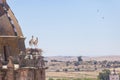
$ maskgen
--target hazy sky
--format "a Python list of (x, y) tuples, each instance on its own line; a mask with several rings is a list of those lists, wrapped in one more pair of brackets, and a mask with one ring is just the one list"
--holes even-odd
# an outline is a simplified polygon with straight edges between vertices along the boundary
[(7, 0), (10, 6), (18, 20), (21, 27), (24, 35), (26, 38), (26, 47), (28, 47), (28, 42), (31, 38), (32, 35), (39, 37), (39, 47), (43, 49), (43, 54), (46, 56), (72, 56), (93, 56), (114, 55), (120, 55), (120, 0)]

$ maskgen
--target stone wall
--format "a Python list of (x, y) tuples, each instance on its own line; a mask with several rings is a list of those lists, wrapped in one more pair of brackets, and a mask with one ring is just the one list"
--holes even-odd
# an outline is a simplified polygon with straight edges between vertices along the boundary
[[(15, 66), (14, 61), (15, 59), (14, 58), (10, 56), (8, 60), (9, 60), (7, 65), (3, 65), (1, 60), (0, 63), (0, 80), (45, 80), (45, 69), (46, 69), (44, 61), (42, 55), (41, 57), (41, 52), (40, 54), (39, 49), (30, 49), (30, 51), (29, 49), (30, 53), (21, 53), (19, 56), (19, 64), (16, 65), (20, 67), (17, 67)], [(36, 53), (38, 54), (33, 54)]]

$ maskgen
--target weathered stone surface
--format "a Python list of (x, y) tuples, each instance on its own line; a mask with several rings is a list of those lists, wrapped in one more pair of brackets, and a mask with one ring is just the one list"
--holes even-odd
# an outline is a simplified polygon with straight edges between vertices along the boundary
[[(25, 39), (23, 35), (17, 20), (14, 15), (10, 8), (6, 2), (6, 0), (0, 0), (0, 80), (45, 80), (45, 66), (42, 54), (42, 50), (37, 48), (31, 48), (25, 49), (24, 39), (25, 41)], [(17, 69), (15, 66), (16, 63), (19, 67)], [(4, 64), (4, 68), (3, 66)]]
[[(42, 50), (37, 48), (30, 48), (26, 49), (25, 46), (24, 41), (25, 39), (23, 35), (17, 20), (14, 15), (9, 6), (7, 5), (6, 0), (0, 0), (0, 80), (45, 80), (45, 67), (44, 60), (42, 54)], [(16, 63), (19, 67), (17, 69), (15, 66)], [(37, 44), (38, 43), (34, 44), (37, 45)], [(3, 66), (4, 64), (4, 68)]]
[(6, 73), (6, 77), (5, 75), (6, 80), (14, 80), (14, 64), (12, 58), (13, 57), (9, 57), (9, 61), (7, 65), (8, 70), (7, 68)]
[(4, 60), (7, 61), (8, 61), (8, 57), (11, 56), (17, 56), (20, 52), (21, 51), (25, 51), (25, 46), (24, 41), (25, 39), (23, 35), (20, 27), (17, 20), (14, 15), (7, 3), (4, 1), (3, 2), (5, 3), (0, 3), (0, 53), (1, 53)]
[[(37, 57), (34, 51), (36, 51), (35, 49), (32, 53), (31, 51), (30, 54), (21, 53), (19, 56), (20, 60), (19, 59), (20, 63), (17, 65), (21, 65), (24, 63), (22, 62), (26, 62), (24, 64), (24, 66), (20, 66), (19, 68), (15, 69), (14, 64), (14, 60), (12, 56), (10, 56), (8, 60), (9, 60), (8, 64), (7, 65), (7, 69), (2, 69), (1, 67), (0, 72), (0, 80), (45, 80), (45, 68), (46, 70), (44, 63), (43, 57), (39, 54), (37, 54)], [(33, 56), (33, 58), (28, 58), (30, 59), (25, 58), (26, 56), (30, 56), (29, 55)], [(1, 65), (2, 67), (2, 64)]]

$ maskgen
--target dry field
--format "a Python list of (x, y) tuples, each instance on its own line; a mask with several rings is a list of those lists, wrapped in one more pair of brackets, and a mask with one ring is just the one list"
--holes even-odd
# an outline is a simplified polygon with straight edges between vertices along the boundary
[(99, 73), (100, 72), (94, 71), (92, 72), (46, 72), (46, 74), (47, 80), (49, 79), (47, 78), (65, 78), (69, 79), (76, 78), (91, 78), (96, 79)]
[[(71, 79), (78, 78), (93, 78), (91, 79), (96, 80), (98, 75), (100, 71), (93, 71), (89, 72), (91, 71), (87, 72), (84, 71), (80, 72), (46, 72), (46, 75), (47, 79), (45, 80), (48, 80), (50, 78), (56, 78), (54, 79), (61, 78), (59, 79), (65, 78), (69, 80)], [(119, 73), (120, 73), (120, 68), (116, 68), (116, 72)], [(113, 69), (114, 68), (109, 69), (112, 71)]]

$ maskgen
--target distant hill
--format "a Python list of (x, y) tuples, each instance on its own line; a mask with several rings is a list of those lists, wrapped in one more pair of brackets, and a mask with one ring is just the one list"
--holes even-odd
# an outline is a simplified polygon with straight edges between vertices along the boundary
[[(89, 61), (91, 60), (102, 61), (106, 60), (109, 61), (120, 61), (120, 54), (119, 56), (115, 55), (116, 56), (104, 56), (92, 57), (84, 56), (81, 58), (85, 61)], [(45, 60), (49, 61), (53, 60), (62, 61), (77, 61), (77, 57), (79, 56), (51, 56), (49, 57), (45, 57)]]
[(48, 57), (45, 57), (45, 60), (49, 61), (53, 60), (62, 61), (77, 61), (77, 56), (52, 56)]
[(118, 56), (105, 56), (93, 57), (89, 57), (83, 59), (85, 60), (90, 60), (103, 61), (105, 60), (110, 61), (120, 61), (120, 55)]

